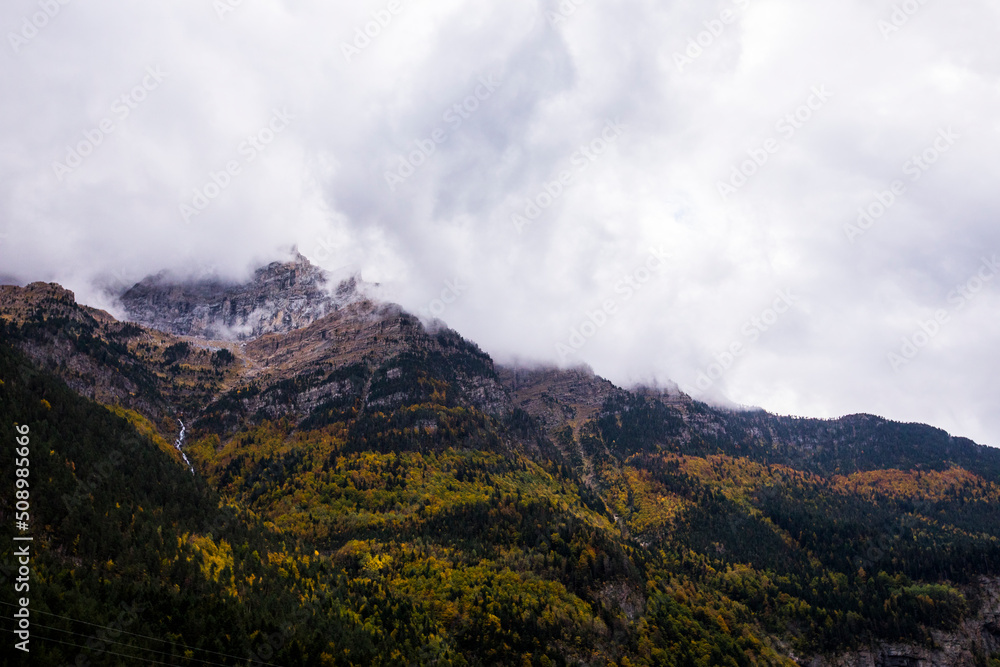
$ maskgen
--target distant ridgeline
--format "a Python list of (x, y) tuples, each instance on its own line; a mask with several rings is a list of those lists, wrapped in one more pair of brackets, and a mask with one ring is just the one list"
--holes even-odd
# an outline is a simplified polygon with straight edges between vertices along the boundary
[[(31, 664), (312, 665), (1000, 665), (1000, 452), (927, 426), (894, 423), (867, 414), (820, 421), (715, 409), (677, 392), (621, 389), (583, 369), (499, 367), (478, 347), (445, 327), (430, 329), (400, 307), (367, 298), (357, 280), (338, 285), (300, 256), (259, 270), (246, 285), (148, 278), (121, 296), (132, 323), (77, 304), (72, 293), (52, 283), (0, 289), (0, 432), (9, 446), (22, 423), (31, 428)], [(11, 474), (0, 498), (0, 541), (13, 544), (15, 500)], [(5, 605), (15, 605), (11, 559), (0, 563)], [(174, 445), (183, 422), (192, 476)], [(14, 448), (0, 447), (0, 470), (14, 470)]]

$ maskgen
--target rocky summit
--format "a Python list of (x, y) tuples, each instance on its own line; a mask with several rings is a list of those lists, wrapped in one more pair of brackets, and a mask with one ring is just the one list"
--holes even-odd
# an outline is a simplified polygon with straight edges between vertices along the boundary
[[(902, 424), (864, 413), (825, 421), (713, 407), (673, 389), (618, 387), (586, 368), (503, 366), (454, 330), (428, 326), (402, 308), (367, 296), (358, 279), (340, 283), (300, 257), (259, 268), (245, 284), (151, 276), (121, 295), (128, 322), (76, 303), (73, 293), (53, 283), (0, 287), (0, 434), (8, 444), (29, 430), (32, 563), (33, 664), (321, 665), (854, 666), (1000, 666), (1000, 452), (921, 424)], [(0, 495), (0, 541), (11, 545), (18, 508), (10, 492)], [(0, 448), (0, 470), (13, 470), (15, 447)], [(18, 571), (0, 561), (0, 578), (12, 583)]]
[(123, 294), (120, 299), (129, 319), (143, 325), (177, 335), (223, 340), (245, 340), (269, 333), (290, 331), (307, 325), (359, 298), (357, 277), (333, 286), (324, 270), (314, 266), (303, 256), (297, 253), (291, 262), (274, 262), (257, 270), (248, 282), (241, 284), (228, 283), (213, 279), (175, 281), (166, 273), (144, 279)]

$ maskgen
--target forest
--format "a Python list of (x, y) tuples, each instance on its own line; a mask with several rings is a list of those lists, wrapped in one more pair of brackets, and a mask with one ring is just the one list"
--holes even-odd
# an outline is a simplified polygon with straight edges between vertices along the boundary
[[(680, 406), (643, 393), (615, 393), (589, 418), (553, 427), (519, 408), (490, 415), (465, 398), (470, 377), (494, 375), (489, 358), (446, 335), (436, 343), (448, 353), (422, 349), (283, 380), (233, 384), (239, 357), (75, 316), (7, 322), (0, 338), (0, 439), (12, 444), (18, 424), (31, 427), (32, 534), (34, 539), (31, 665), (668, 665), (794, 665), (793, 656), (832, 655), (884, 641), (931, 647), (983, 607), (982, 580), (1000, 572), (1000, 459), (940, 432), (857, 418), (845, 422), (797, 421), (756, 412), (729, 413), (694, 402)], [(68, 385), (60, 363), (41, 364), (24, 354), (24, 342), (49, 339), (68, 338), (76, 351), (132, 379), (132, 393), (117, 401), (84, 396)], [(162, 405), (194, 403), (207, 401), (190, 426), (186, 450), (198, 474), (183, 466), (170, 436), (177, 417)], [(12, 494), (0, 492), (0, 540), (10, 545), (14, 532)], [(13, 488), (13, 447), (4, 446), (0, 458), (5, 487)], [(5, 605), (13, 610), (10, 559), (0, 567)], [(986, 644), (971, 649), (975, 665), (998, 667)], [(308, 406), (304, 399), (316, 387), (336, 388), (337, 395)], [(810, 439), (831, 444), (804, 455), (789, 443)], [(23, 664), (5, 651), (4, 664)]]

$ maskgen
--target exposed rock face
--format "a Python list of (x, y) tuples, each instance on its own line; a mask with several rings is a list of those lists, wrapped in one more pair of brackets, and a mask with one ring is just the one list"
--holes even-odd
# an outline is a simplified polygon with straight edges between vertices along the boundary
[(191, 336), (219, 340), (249, 340), (268, 333), (286, 332), (306, 326), (359, 297), (357, 281), (353, 279), (343, 282), (333, 290), (326, 272), (312, 265), (304, 256), (298, 255), (293, 261), (286, 263), (275, 262), (256, 271), (252, 279), (244, 284), (230, 284), (217, 281), (173, 282), (164, 274), (146, 278), (123, 294), (121, 301), (130, 319), (140, 324), (179, 336)]
[(74, 293), (55, 283), (34, 282), (24, 287), (13, 285), (0, 285), (0, 317), (14, 320), (25, 319), (36, 312), (44, 311), (45, 317), (63, 317), (77, 321), (83, 321), (89, 317), (99, 317), (109, 321), (113, 319), (107, 313), (95, 309), (77, 306)]
[(510, 400), (494, 370), (493, 362), (486, 354), (451, 330), (427, 331), (418, 319), (402, 311), (398, 306), (363, 299), (347, 305), (306, 326), (287, 333), (266, 334), (240, 346), (249, 365), (243, 385), (207, 408), (207, 415), (221, 424), (238, 423), (240, 419), (254, 415), (271, 420), (293, 415), (314, 421), (326, 413), (355, 409), (370, 412), (386, 412), (428, 400), (424, 394), (444, 382), (454, 403), (498, 418), (510, 413)]
[[(177, 337), (116, 320), (104, 311), (76, 304), (73, 293), (56, 284), (36, 282), (24, 287), (0, 286), (0, 321), (12, 327), (5, 332), (19, 349), (41, 367), (58, 375), (78, 394), (107, 405), (116, 405), (135, 410), (158, 423), (180, 407), (203, 404), (205, 396), (213, 394), (232, 371), (215, 369), (211, 363), (211, 351), (193, 350), (170, 362), (166, 362), (165, 351), (182, 343)], [(172, 419), (166, 419), (169, 425), (177, 422)]]
[(81, 349), (91, 351), (101, 345), (92, 338), (102, 330), (121, 331), (112, 317), (104, 311), (76, 305), (74, 292), (53, 283), (34, 282), (24, 287), (0, 286), (0, 321), (19, 323), (30, 323), (32, 335), (19, 342), (21, 349), (31, 358), (47, 369), (57, 371), (75, 392), (102, 403), (135, 404), (148, 412), (154, 412), (153, 402), (140, 389), (140, 385), (150, 380), (140, 364), (131, 359), (116, 359), (114, 365), (100, 361), (93, 354), (81, 353)]
[[(166, 276), (145, 279), (122, 297), (138, 325), (116, 321), (110, 314), (76, 304), (73, 293), (55, 284), (36, 283), (26, 287), (0, 286), (0, 320), (31, 328), (18, 342), (27, 355), (60, 374), (77, 392), (103, 403), (129, 406), (160, 419), (169, 403), (197, 416), (190, 423), (243, 424), (246, 420), (283, 419), (314, 424), (350, 413), (390, 413), (405, 406), (430, 404), (472, 408), (498, 419), (508, 415), (513, 407), (488, 355), (449, 328), (429, 329), (397, 305), (375, 302), (361, 295), (355, 280), (344, 281), (334, 293), (327, 292), (328, 276), (301, 257), (289, 264), (273, 264), (257, 271), (253, 280), (242, 286), (208, 282), (172, 284)], [(213, 356), (222, 347), (230, 358)]]
[(805, 663), (812, 667), (936, 667), (973, 666), (983, 664), (982, 657), (1000, 652), (1000, 579), (983, 577), (976, 592), (980, 597), (980, 605), (976, 614), (965, 619), (954, 632), (931, 631), (934, 642), (933, 647), (894, 643), (888, 643), (835, 656), (817, 657)]
[(530, 414), (539, 418), (544, 426), (550, 430), (567, 425), (571, 426), (576, 434), (580, 426), (600, 410), (607, 398), (624, 392), (610, 382), (595, 375), (589, 367), (581, 367), (563, 370), (553, 367), (525, 368), (520, 367), (498, 367), (498, 374), (512, 395), (516, 404)]

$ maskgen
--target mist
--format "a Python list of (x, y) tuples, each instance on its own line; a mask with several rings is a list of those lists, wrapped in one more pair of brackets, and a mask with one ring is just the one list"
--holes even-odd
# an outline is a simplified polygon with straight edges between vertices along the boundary
[(113, 294), (158, 271), (240, 280), (293, 247), (338, 277), (356, 273), (412, 313), (444, 321), (503, 363), (585, 364), (619, 385), (677, 386), (703, 399), (819, 418), (861, 412), (932, 424), (989, 445), (1000, 445), (997, 370), (1000, 230), (992, 167), (1000, 142), (996, 3), (849, 2), (809, 7), (786, 0), (599, 4), (590, 0), (414, 3), (398, 0), (335, 4), (305, 0), (173, 2), (168, 5), (9, 0), (0, 10), (5, 39), (0, 64), (0, 276), (15, 282), (56, 281), (75, 291), (80, 302), (114, 310)]

